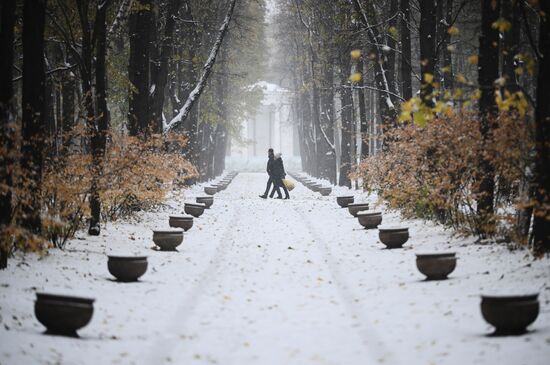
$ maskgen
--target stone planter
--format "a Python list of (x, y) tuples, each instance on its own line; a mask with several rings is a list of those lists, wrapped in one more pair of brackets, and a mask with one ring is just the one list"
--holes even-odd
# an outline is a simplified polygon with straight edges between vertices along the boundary
[(194, 221), (192, 216), (169, 216), (169, 223), (170, 227), (177, 228), (181, 228), (185, 231), (187, 231), (192, 228), (193, 224)]
[(153, 231), (153, 242), (163, 251), (172, 251), (176, 250), (176, 247), (180, 245), (183, 240), (183, 231), (179, 230), (159, 230), (157, 231)]
[(146, 272), (148, 264), (146, 256), (116, 256), (108, 255), (108, 269), (111, 274), (119, 281), (126, 282), (131, 282), (136, 281)]
[(204, 212), (205, 208), (204, 204), (185, 203), (184, 205), (184, 209), (185, 213), (191, 215), (196, 218), (200, 217)]
[(379, 238), (382, 243), (389, 249), (402, 248), (403, 244), (406, 243), (409, 237), (408, 227), (388, 227), (380, 228), (379, 226)]
[(427, 276), (427, 280), (445, 280), (449, 274), (454, 271), (457, 261), (455, 253), (435, 253), (433, 254), (416, 254), (416, 265), (420, 272)]
[(361, 211), (364, 211), (369, 209), (369, 204), (367, 203), (351, 203), (347, 205), (349, 213), (350, 213), (352, 216), (357, 217), (357, 213)]
[(382, 212), (361, 211), (357, 213), (357, 217), (359, 222), (364, 228), (368, 229), (372, 229), (376, 228), (381, 224), (382, 220)]
[(332, 190), (332, 188), (330, 187), (322, 187), (318, 189), (318, 192), (323, 196), (327, 196), (331, 194)]
[(348, 205), (353, 203), (354, 201), (354, 196), (338, 196), (336, 199), (338, 205), (343, 208), (348, 207)]
[(213, 197), (209, 197), (211, 196), (207, 197), (198, 197), (196, 198), (196, 202), (200, 204), (204, 204), (206, 208), (207, 209), (208, 209), (212, 206), (214, 201)]
[(482, 295), (481, 308), (482, 315), (487, 322), (494, 326), (496, 335), (517, 335), (525, 333), (528, 326), (535, 321), (539, 313), (539, 308), (538, 293), (527, 295), (500, 296)]
[(204, 192), (209, 195), (213, 195), (218, 191), (216, 186), (207, 186), (205, 187), (204, 188)]
[(61, 295), (42, 293), (36, 293), (36, 299), (34, 308), (36, 317), (40, 323), (44, 325), (47, 329), (46, 333), (74, 337), (78, 337), (77, 330), (85, 326), (90, 322), (94, 310), (93, 305), (94, 299)]
[(319, 192), (320, 190), (323, 186), (320, 184), (312, 184), (310, 187), (310, 189), (314, 192)]

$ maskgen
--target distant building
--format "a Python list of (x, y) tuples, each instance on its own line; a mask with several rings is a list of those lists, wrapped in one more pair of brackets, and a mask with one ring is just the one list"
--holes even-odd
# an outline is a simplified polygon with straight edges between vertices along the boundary
[(240, 144), (232, 143), (230, 152), (231, 160), (240, 159), (242, 164), (243, 160), (253, 161), (260, 157), (262, 162), (265, 157), (267, 149), (271, 147), (277, 152), (282, 152), (284, 158), (289, 159), (293, 157), (299, 156), (299, 149), (296, 126), (293, 124), (292, 117), (289, 91), (275, 84), (262, 81), (252, 86), (259, 86), (263, 88), (264, 97), (254, 117), (243, 122), (241, 133), (241, 139), (245, 142)]

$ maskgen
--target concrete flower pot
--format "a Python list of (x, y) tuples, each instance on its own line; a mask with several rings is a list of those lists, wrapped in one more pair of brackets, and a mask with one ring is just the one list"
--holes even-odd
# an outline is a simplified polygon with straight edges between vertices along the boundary
[(372, 229), (376, 228), (381, 224), (382, 220), (382, 213), (380, 212), (365, 211), (361, 211), (357, 213), (357, 217), (360, 224), (366, 229)]
[(125, 282), (131, 282), (136, 281), (146, 272), (148, 264), (146, 256), (116, 256), (108, 255), (108, 269), (111, 274), (120, 281)]
[(535, 321), (539, 313), (539, 308), (538, 293), (534, 294), (524, 295), (500, 296), (482, 295), (481, 306), (481, 311), (484, 319), (489, 323), (494, 326), (496, 335), (517, 335), (525, 333), (527, 327)]
[(338, 196), (336, 199), (337, 204), (341, 207), (343, 208), (348, 207), (348, 205), (353, 203), (354, 201), (354, 196)]
[(203, 214), (206, 207), (204, 204), (185, 203), (184, 206), (184, 210), (186, 214), (189, 214), (196, 218), (200, 217)]
[(177, 228), (181, 228), (185, 231), (187, 231), (192, 228), (194, 220), (195, 219), (191, 216), (169, 216), (169, 223), (170, 227)]
[(163, 251), (173, 251), (182, 243), (183, 239), (183, 231), (179, 230), (157, 230), (153, 232), (153, 242)]
[(349, 213), (350, 213), (352, 216), (357, 217), (357, 213), (361, 211), (364, 211), (369, 209), (369, 204), (367, 203), (351, 203), (347, 205)]
[(213, 195), (217, 193), (218, 190), (217, 187), (213, 186), (207, 186), (205, 187), (204, 188), (204, 192), (209, 195)]
[(40, 323), (44, 325), (47, 329), (46, 333), (74, 337), (78, 337), (77, 330), (87, 325), (90, 321), (92, 317), (94, 309), (93, 305), (94, 299), (44, 293), (36, 293), (36, 299), (34, 308), (36, 317)]
[(389, 249), (401, 248), (407, 241), (409, 237), (408, 227), (379, 227), (379, 238), (382, 243)]
[(314, 192), (319, 192), (320, 190), (323, 186), (320, 184), (312, 184), (310, 187), (310, 189)]
[(196, 198), (196, 202), (200, 204), (204, 204), (206, 208), (207, 209), (208, 209), (212, 206), (214, 201), (213, 197), (209, 196), (207, 197), (198, 197)]
[(323, 196), (328, 196), (332, 192), (332, 188), (330, 187), (322, 187), (318, 189), (318, 192)]
[(416, 263), (417, 267), (422, 274), (426, 275), (427, 280), (445, 280), (449, 274), (455, 270), (457, 260), (455, 253), (434, 253), (432, 254), (416, 254)]

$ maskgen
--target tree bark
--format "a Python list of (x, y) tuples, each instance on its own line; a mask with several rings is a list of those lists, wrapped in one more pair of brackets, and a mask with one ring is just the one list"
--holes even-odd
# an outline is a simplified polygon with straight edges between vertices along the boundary
[(189, 95), (184, 105), (173, 119), (165, 127), (164, 132), (168, 132), (178, 124), (183, 122), (185, 120), (195, 103), (200, 97), (209, 77), (216, 60), (220, 48), (229, 26), (232, 17), (236, 2), (236, 0), (231, 0), (224, 20), (219, 30), (218, 35), (207, 60), (203, 68), (202, 73), (197, 84), (193, 90)]
[(433, 107), (433, 89), (432, 82), (426, 79), (432, 76), (435, 81), (434, 69), (435, 71), (436, 32), (436, 8), (434, 0), (419, 0), (420, 10), (420, 27), (419, 32), (420, 48), (421, 82), (420, 96), (422, 103), (429, 107)]
[(409, 0), (400, 0), (400, 9), (401, 13), (400, 22), (401, 44), (401, 53), (400, 62), (402, 86), (402, 95), (405, 100), (412, 98), (412, 72), (411, 63), (412, 59), (411, 52), (411, 44), (409, 24), (410, 20), (410, 11)]
[(539, 72), (537, 86), (537, 97), (535, 129), (536, 152), (535, 165), (536, 205), (534, 211), (533, 233), (534, 241), (534, 248), (537, 253), (548, 252), (550, 251), (550, 162), (550, 103), (548, 102), (550, 99), (550, 20), (548, 15), (550, 14), (550, 2), (540, 1), (541, 13), (547, 16), (541, 16), (541, 21), (539, 31), (539, 50), (542, 56), (539, 60)]
[(106, 34), (106, 13), (111, 0), (105, 0), (98, 4), (96, 13), (95, 26), (96, 53), (95, 62), (95, 70), (96, 90), (95, 94), (97, 109), (97, 115), (94, 119), (94, 127), (91, 132), (91, 145), (93, 164), (92, 182), (89, 201), (91, 213), (91, 217), (88, 232), (91, 235), (99, 235), (100, 231), (101, 201), (99, 193), (99, 180), (103, 172), (103, 159), (105, 154), (107, 135), (109, 126), (110, 114), (107, 105), (107, 85), (106, 62), (107, 43)]
[(369, 153), (369, 136), (368, 129), (369, 127), (366, 112), (365, 95), (364, 84), (365, 73), (363, 56), (362, 55), (358, 62), (357, 66), (358, 70), (363, 76), (358, 83), (359, 88), (358, 91), (359, 115), (360, 124), (361, 144), (361, 159), (368, 157)]
[(451, 51), (450, 53), (448, 47), (451, 41), (451, 35), (448, 31), (448, 28), (451, 24), (452, 20), (453, 0), (446, 0), (445, 19), (445, 27), (442, 27), (443, 34), (442, 35), (442, 44), (441, 48), (442, 58), (442, 65), (445, 69), (443, 73), (443, 80), (444, 88), (448, 90), (453, 89), (454, 85), (454, 76)]
[(477, 212), (481, 220), (480, 227), (480, 232), (482, 236), (493, 233), (494, 227), (492, 220), (494, 209), (493, 203), (494, 199), (494, 167), (491, 161), (484, 155), (491, 138), (497, 111), (494, 95), (494, 82), (499, 76), (499, 32), (491, 26), (498, 19), (500, 12), (500, 0), (482, 0), (481, 29), (479, 41), (478, 81), (481, 91), (479, 102), (480, 129), (482, 141), (478, 180), (479, 186), (477, 205)]
[(137, 8), (131, 11), (129, 31), (130, 55), (128, 70), (129, 72), (128, 76), (133, 88), (130, 88), (129, 97), (128, 129), (130, 135), (135, 136), (140, 135), (144, 137), (148, 134), (150, 121), (150, 105), (149, 101), (150, 83), (149, 67), (150, 57), (150, 48), (151, 22), (153, 6), (153, 0), (135, 0)]
[[(72, 71), (65, 73), (62, 77), (61, 83), (62, 91), (62, 108), (61, 117), (63, 146), (62, 153), (67, 153), (71, 147), (73, 140), (72, 136), (75, 120), (75, 102), (76, 80), (75, 76)], [(67, 49), (66, 54), (66, 63), (71, 64), (74, 62), (71, 51)]]
[(46, 130), (44, 118), (45, 110), (45, 86), (44, 35), (46, 0), (25, 0), (23, 10), (23, 80), (22, 103), (22, 122), (21, 169), (25, 188), (28, 196), (22, 207), (23, 213), (21, 225), (31, 232), (37, 234), (41, 232), (41, 184)]
[(321, 124), (322, 132), (329, 141), (325, 141), (324, 143), (327, 147), (323, 158), (321, 162), (323, 165), (323, 175), (333, 184), (337, 184), (336, 177), (336, 152), (334, 146), (334, 123), (335, 119), (334, 102), (334, 76), (333, 65), (331, 61), (326, 61), (323, 65), (324, 70), (323, 75), (323, 81), (321, 95), (321, 108), (322, 112), (321, 117)]
[[(388, 49), (386, 53), (387, 61), (387, 77), (390, 91), (396, 94), (398, 93), (395, 81), (396, 79), (396, 66), (395, 58), (396, 53), (395, 48), (396, 50), (397, 41), (394, 35), (389, 32), (386, 35)], [(389, 17), (388, 27), (396, 29), (396, 27), (398, 16), (398, 0), (390, 0), (390, 4), (388, 17)], [(391, 96), (394, 103), (398, 102), (395, 97)]]
[(168, 62), (172, 55), (173, 43), (173, 38), (175, 26), (175, 21), (181, 4), (181, 0), (171, 0), (167, 8), (165, 31), (161, 43), (161, 47), (160, 56), (156, 66), (155, 78), (153, 83), (154, 87), (151, 106), (151, 116), (153, 120), (153, 128), (156, 133), (161, 133), (163, 126), (163, 117), (162, 115), (165, 97), (165, 91), (168, 79)]
[[(352, 89), (347, 87), (342, 87), (340, 90), (341, 106), (341, 123), (342, 127), (341, 132), (341, 151), (340, 166), (339, 185), (351, 188), (351, 181), (349, 175), (351, 171), (351, 143), (353, 123), (353, 108)], [(351, 70), (350, 66), (349, 53), (347, 52), (341, 55), (340, 63), (342, 84), (347, 83), (347, 76)]]
[(502, 34), (503, 38), (501, 43), (503, 48), (501, 53), (503, 57), (502, 62), (502, 73), (506, 80), (506, 88), (512, 93), (519, 90), (515, 73), (514, 58), (519, 51), (521, 30), (520, 19), (521, 15), (520, 2), (519, 0), (502, 0), (502, 10), (501, 12), (504, 18), (511, 23), (511, 27), (509, 31)]
[(0, 269), (5, 269), (11, 249), (11, 241), (8, 237), (4, 237), (4, 229), (11, 223), (12, 217), (12, 205), (13, 169), (16, 163), (15, 158), (11, 155), (15, 149), (15, 116), (13, 104), (13, 99), (14, 93), (12, 80), (13, 76), (14, 44), (14, 32), (16, 4), (16, 0), (5, 0), (1, 5), (0, 42), (0, 49), (3, 55), (0, 58), (0, 148), (6, 152), (0, 154), (0, 185), (2, 188), (0, 191)]

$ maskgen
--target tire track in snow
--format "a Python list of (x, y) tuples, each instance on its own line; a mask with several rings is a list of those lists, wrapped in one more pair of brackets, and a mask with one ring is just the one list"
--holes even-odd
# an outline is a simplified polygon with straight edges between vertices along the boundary
[(217, 241), (217, 248), (210, 260), (205, 270), (200, 274), (199, 278), (193, 287), (185, 296), (183, 304), (177, 310), (168, 326), (163, 329), (166, 336), (157, 339), (149, 351), (150, 355), (146, 357), (141, 363), (145, 365), (166, 363), (171, 362), (173, 350), (181, 340), (180, 336), (181, 329), (185, 327), (185, 324), (195, 310), (199, 300), (202, 296), (207, 283), (212, 279), (216, 272), (232, 241), (234, 229), (239, 217), (236, 213), (235, 207), (230, 207), (231, 217), (223, 233)]
[(361, 308), (353, 301), (353, 295), (347, 287), (346, 281), (338, 265), (332, 258), (332, 253), (329, 247), (326, 243), (317, 233), (308, 217), (301, 211), (292, 206), (292, 208), (298, 215), (302, 219), (303, 223), (311, 237), (316, 241), (327, 266), (334, 280), (338, 292), (345, 306), (351, 315), (359, 320), (363, 324), (363, 328), (355, 329), (358, 331), (364, 345), (369, 352), (373, 354), (374, 359), (382, 363), (397, 364), (390, 351), (376, 335), (365, 326), (368, 322), (362, 313)]

